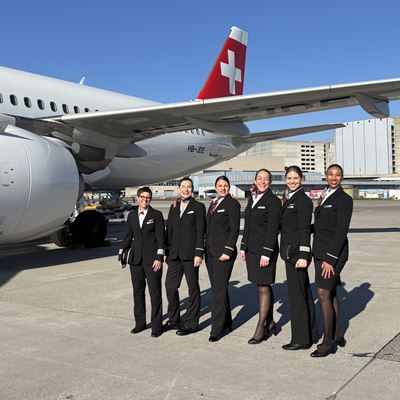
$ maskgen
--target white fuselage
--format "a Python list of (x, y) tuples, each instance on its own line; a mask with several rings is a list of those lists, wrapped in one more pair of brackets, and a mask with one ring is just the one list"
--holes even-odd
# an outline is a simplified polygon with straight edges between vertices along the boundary
[[(114, 157), (106, 170), (83, 176), (86, 182), (95, 187), (105, 187), (112, 188), (148, 184), (182, 176), (204, 169), (223, 160), (228, 159), (246, 150), (253, 145), (235, 143), (234, 139), (197, 129), (188, 131), (164, 134), (154, 138), (140, 141), (136, 143), (138, 151), (131, 157)], [(156, 104), (155, 102), (43, 76), (0, 67), (0, 114), (36, 118), (53, 117), (69, 113), (82, 112), (104, 111), (142, 107)], [(106, 148), (109, 138), (101, 134), (95, 135), (83, 139), (89, 145), (95, 145)]]

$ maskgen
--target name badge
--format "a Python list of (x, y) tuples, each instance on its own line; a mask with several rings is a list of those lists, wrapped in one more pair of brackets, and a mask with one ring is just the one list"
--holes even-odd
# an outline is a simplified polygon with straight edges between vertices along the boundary
[(146, 222), (148, 223), (145, 224), (150, 224), (154, 223), (154, 219), (152, 219)]
[(188, 211), (187, 214), (193, 214), (194, 213), (193, 209), (192, 211)]
[(290, 204), (286, 207), (289, 209), (289, 208), (292, 209), (295, 207), (294, 204)]
[(332, 205), (330, 204), (328, 205), (323, 206), (323, 208), (332, 208)]
[(217, 210), (217, 213), (225, 212), (225, 209), (220, 209), (222, 210)]
[(259, 206), (256, 208), (261, 209), (265, 209), (265, 206)]

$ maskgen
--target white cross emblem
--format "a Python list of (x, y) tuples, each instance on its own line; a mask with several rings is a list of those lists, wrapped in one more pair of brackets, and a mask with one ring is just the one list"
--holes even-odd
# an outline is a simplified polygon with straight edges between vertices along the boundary
[(234, 95), (236, 94), (235, 87), (235, 82), (242, 82), (241, 71), (239, 68), (236, 68), (235, 63), (235, 55), (234, 51), (228, 50), (228, 64), (224, 63), (225, 62), (220, 62), (221, 70), (221, 75), (227, 77), (229, 80), (229, 90), (230, 94)]

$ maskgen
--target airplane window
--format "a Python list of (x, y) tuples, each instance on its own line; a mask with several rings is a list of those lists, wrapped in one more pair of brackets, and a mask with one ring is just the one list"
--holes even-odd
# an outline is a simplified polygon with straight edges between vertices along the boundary
[(12, 105), (16, 106), (18, 104), (17, 97), (14, 95), (10, 95), (10, 101)]
[(51, 103), (50, 101), (50, 106), (52, 111), (56, 112), (57, 111), (57, 107), (56, 103), (52, 101)]
[(86, 111), (84, 112), (90, 112), (90, 109), (88, 108), (83, 109)]
[(74, 106), (74, 111), (75, 113), (79, 113), (80, 111), (79, 107), (78, 106)]
[(0, 94), (0, 103), (3, 103), (3, 97), (1, 93)]
[(45, 109), (45, 105), (43, 101), (44, 100), (38, 99), (37, 102), (39, 109), (43, 110)]
[(68, 114), (69, 113), (69, 109), (67, 105), (66, 104), (62, 104), (62, 108), (64, 112), (64, 113)]
[(31, 105), (31, 101), (28, 97), (24, 97), (24, 103), (26, 107), (30, 108), (32, 104)]

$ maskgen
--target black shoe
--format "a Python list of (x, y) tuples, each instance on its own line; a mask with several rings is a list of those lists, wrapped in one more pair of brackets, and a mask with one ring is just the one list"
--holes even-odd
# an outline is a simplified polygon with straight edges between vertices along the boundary
[(266, 340), (267, 340), (268, 337), (265, 335), (262, 336), (262, 337), (258, 339), (254, 338), (254, 337), (248, 340), (248, 344), (254, 345), (255, 344), (259, 344)]
[(329, 355), (329, 354), (333, 354), (336, 353), (337, 349), (337, 347), (335, 343), (333, 343), (332, 347), (325, 351), (320, 351), (320, 349), (315, 350), (315, 351), (310, 354), (311, 357), (325, 357)]
[(209, 342), (216, 342), (220, 340), (222, 336), (223, 335), (215, 335), (217, 336), (210, 335), (209, 340)]
[(197, 330), (188, 328), (181, 328), (176, 331), (176, 335), (180, 336), (184, 336), (192, 334), (197, 332)]
[(335, 339), (335, 344), (340, 347), (345, 347), (346, 343), (346, 340), (343, 335), (338, 339)]
[(271, 337), (272, 335), (277, 336), (280, 331), (280, 329), (276, 323), (274, 321), (273, 324), (268, 327), (267, 330), (267, 338)]
[(174, 323), (168, 322), (162, 326), (163, 333), (169, 330), (179, 330), (180, 328), (180, 324), (178, 323)]
[(313, 345), (311, 344), (299, 344), (290, 342), (290, 343), (287, 344), (282, 346), (282, 349), (287, 350), (295, 350), (308, 349)]
[(151, 337), (156, 338), (162, 335), (163, 332), (161, 331), (152, 331), (151, 333)]
[(146, 329), (146, 328), (145, 324), (144, 326), (136, 326), (129, 332), (132, 334), (136, 334), (141, 332)]

